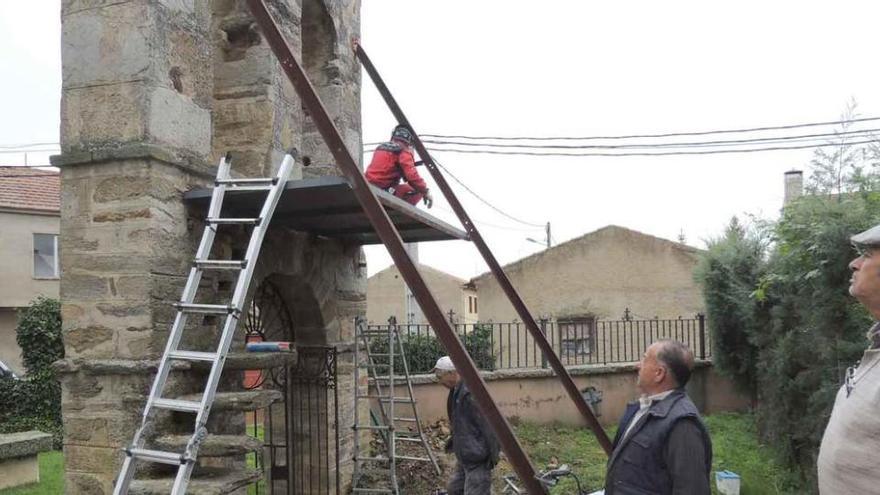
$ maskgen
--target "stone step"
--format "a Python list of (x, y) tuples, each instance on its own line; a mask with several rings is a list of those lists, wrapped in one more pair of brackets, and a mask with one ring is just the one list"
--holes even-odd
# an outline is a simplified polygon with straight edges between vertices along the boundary
[[(202, 443), (198, 453), (198, 457), (222, 457), (237, 456), (258, 451), (262, 448), (262, 442), (255, 437), (244, 435), (221, 435), (209, 434)], [(156, 438), (153, 443), (155, 449), (170, 452), (183, 452), (191, 437), (187, 435), (168, 435)]]
[[(228, 353), (224, 365), (224, 371), (257, 370), (276, 368), (286, 365), (295, 365), (297, 356), (295, 351), (290, 352), (232, 352)], [(194, 369), (209, 370), (213, 363), (198, 361), (191, 364)]]
[[(186, 491), (187, 495), (223, 495), (232, 493), (239, 489), (257, 481), (262, 477), (261, 472), (256, 470), (247, 470), (207, 469), (192, 477)], [(130, 484), (129, 495), (166, 495), (172, 492), (173, 476), (164, 478), (135, 480)]]
[[(249, 390), (251, 391), (229, 392), (217, 392), (211, 409), (212, 413), (220, 411), (233, 411), (246, 412), (265, 408), (274, 403), (282, 400), (283, 397), (281, 392), (276, 390)], [(177, 398), (181, 400), (194, 401), (201, 401), (202, 394), (191, 394)]]

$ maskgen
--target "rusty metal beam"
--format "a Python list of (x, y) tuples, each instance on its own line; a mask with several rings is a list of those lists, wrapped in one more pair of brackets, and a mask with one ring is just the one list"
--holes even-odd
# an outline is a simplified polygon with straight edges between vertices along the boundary
[(415, 146), (422, 160), (464, 227), (470, 239), (474, 243), (518, 314), (539, 346), (573, 402), (584, 418), (608, 456), (612, 450), (611, 442), (578, 389), (576, 385), (547, 340), (530, 312), (459, 201), (435, 163), (415, 130), (410, 123), (359, 42), (355, 40), (353, 47), (359, 59), (399, 123), (408, 127), (413, 133)]
[(546, 491), (535, 478), (535, 470), (516, 438), (510, 426), (491, 397), (482, 378), (473, 362), (425, 283), (413, 261), (407, 253), (402, 240), (359, 168), (305, 73), (266, 7), (263, 0), (246, 0), (269, 45), (275, 54), (340, 168), (351, 183), (354, 193), (387, 249), (422, 310), (496, 434), (509, 461), (530, 493), (546, 495)]

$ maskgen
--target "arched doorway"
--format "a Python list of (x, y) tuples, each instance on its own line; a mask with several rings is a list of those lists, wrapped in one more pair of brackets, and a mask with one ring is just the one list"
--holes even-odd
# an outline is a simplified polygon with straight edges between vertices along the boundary
[(330, 494), (339, 492), (338, 446), (339, 442), (336, 349), (322, 344), (323, 324), (318, 304), (309, 285), (297, 277), (274, 275), (264, 278), (254, 291), (243, 324), (247, 342), (289, 342), (296, 351), (296, 361), (279, 361), (279, 366), (245, 372), (244, 388), (276, 389), (282, 393), (282, 400), (253, 415), (251, 431), (263, 440), (264, 450), (258, 466), (265, 471), (265, 492), (275, 494)]

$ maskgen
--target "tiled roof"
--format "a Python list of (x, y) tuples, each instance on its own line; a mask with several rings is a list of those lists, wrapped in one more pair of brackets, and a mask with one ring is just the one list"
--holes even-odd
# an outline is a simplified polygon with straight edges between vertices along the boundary
[(60, 177), (58, 172), (42, 170), (32, 168), (9, 166), (1, 166), (0, 171), (0, 208), (11, 209), (36, 210), (50, 212), (60, 212)]

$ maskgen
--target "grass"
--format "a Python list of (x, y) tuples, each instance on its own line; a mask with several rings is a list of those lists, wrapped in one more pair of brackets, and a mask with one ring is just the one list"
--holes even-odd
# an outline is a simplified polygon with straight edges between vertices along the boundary
[(23, 486), (4, 490), (0, 490), (0, 495), (54, 495), (64, 493), (64, 470), (63, 466), (64, 460), (63, 455), (61, 451), (52, 451), (38, 454), (38, 458), (40, 473), (40, 483)]
[[(705, 421), (712, 437), (714, 454), (712, 471), (725, 470), (734, 471), (742, 477), (742, 495), (786, 495), (804, 492), (794, 489), (793, 476), (776, 462), (771, 449), (758, 443), (753, 415), (724, 413), (706, 417)], [(522, 423), (515, 426), (517, 436), (537, 468), (542, 469), (552, 461), (569, 464), (580, 479), (585, 489), (592, 491), (603, 487), (606, 457), (588, 429), (557, 425), (539, 425)], [(60, 451), (39, 454), (41, 482), (35, 485), (0, 491), (0, 495), (52, 495), (64, 492), (63, 475), (63, 457)], [(552, 493), (569, 494), (576, 493), (574, 481), (566, 478)], [(498, 478), (513, 471), (503, 460), (496, 472)], [(248, 433), (263, 438), (262, 426), (256, 432), (250, 426)], [(254, 467), (254, 455), (248, 455), (248, 466)], [(251, 485), (248, 493), (255, 494), (255, 487)], [(610, 428), (608, 433), (613, 436), (615, 428)], [(262, 485), (260, 493), (265, 495), (266, 491)]]
[[(731, 470), (742, 477), (741, 495), (786, 495), (803, 492), (795, 489), (792, 475), (777, 462), (771, 449), (758, 443), (753, 415), (724, 413), (706, 417), (705, 421), (713, 442), (713, 462), (712, 477), (713, 493), (717, 493), (714, 486), (714, 471)], [(528, 424), (520, 424), (515, 427), (518, 437), (537, 468), (542, 469), (552, 461), (569, 464), (581, 481), (583, 488), (589, 492), (601, 489), (604, 482), (606, 456), (588, 429), (556, 425), (552, 426)], [(555, 488), (553, 493), (567, 494), (576, 493), (574, 480), (566, 479)], [(498, 467), (502, 475), (513, 471), (505, 461)], [(612, 428), (607, 432), (612, 438), (616, 428)]]

